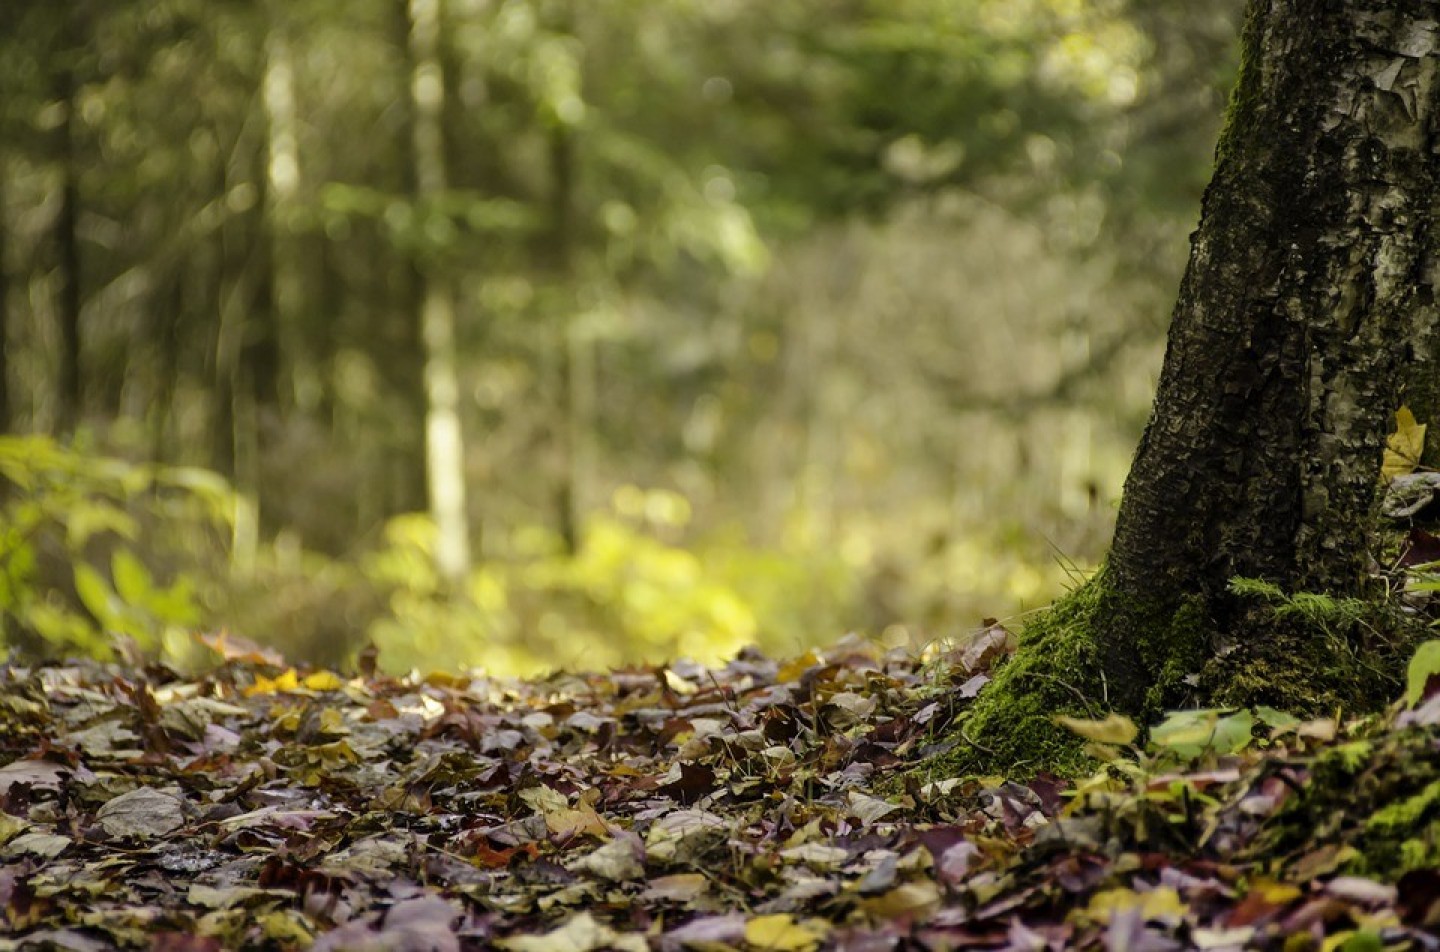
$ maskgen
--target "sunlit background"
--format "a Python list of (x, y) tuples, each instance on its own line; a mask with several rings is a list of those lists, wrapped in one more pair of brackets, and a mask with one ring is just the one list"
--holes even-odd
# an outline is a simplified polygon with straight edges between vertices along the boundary
[(372, 639), (390, 670), (480, 665), (498, 673), (617, 665), (683, 654), (712, 662), (750, 644), (784, 655), (857, 631), (895, 645), (922, 644), (1041, 606), (1103, 555), (1125, 471), (1148, 409), (1168, 316), (1233, 71), (1240, 0), (227, 0), (0, 4), (0, 419), (0, 603), (4, 643), (26, 654), (129, 652), (192, 661), (191, 632), (228, 629), (302, 659), (338, 665)]

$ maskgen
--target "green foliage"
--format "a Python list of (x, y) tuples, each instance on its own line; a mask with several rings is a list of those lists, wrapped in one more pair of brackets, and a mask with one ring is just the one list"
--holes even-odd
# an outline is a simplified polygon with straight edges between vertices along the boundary
[(675, 493), (624, 488), (610, 509), (591, 518), (578, 553), (568, 555), (556, 533), (537, 525), (515, 529), (507, 556), (478, 564), (458, 598), (445, 591), (433, 567), (434, 526), (424, 514), (398, 517), (388, 524), (382, 545), (352, 562), (297, 550), (286, 537), (261, 547), (253, 566), (236, 574), (228, 558), (230, 521), (237, 499), (220, 478), (203, 471), (139, 466), (60, 445), (45, 437), (0, 438), (0, 607), (5, 623), (5, 644), (33, 655), (77, 654), (108, 658), (122, 637), (143, 655), (182, 662), (192, 650), (190, 634), (201, 628), (225, 626), (297, 657), (338, 664), (369, 634), (380, 647), (389, 668), (436, 670), (475, 665), (505, 675), (567, 667), (593, 669), (686, 656), (715, 661), (751, 644), (790, 653), (831, 637), (853, 610), (854, 576), (844, 561), (822, 552), (772, 550), (751, 546), (742, 535), (719, 533), (682, 544), (691, 505)]
[[(45, 437), (0, 437), (0, 637), (0, 646), (18, 646), (39, 654), (80, 653), (104, 657), (111, 652), (119, 635), (146, 653), (158, 653), (168, 641), (183, 642), (202, 616), (195, 571), (206, 538), (213, 540), (226, 533), (234, 499), (222, 480), (204, 471), (141, 466), (67, 447)], [(156, 570), (178, 564), (189, 566), (164, 583)]]
[(1151, 729), (1150, 739), (1153, 746), (1183, 758), (1196, 758), (1206, 753), (1231, 754), (1241, 751), (1251, 743), (1253, 730), (1257, 722), (1255, 715), (1249, 709), (1226, 713), (1215, 710), (1184, 710), (1171, 712), (1162, 722)]
[(1440, 675), (1440, 640), (1431, 639), (1419, 645), (1407, 668), (1405, 704), (1412, 709), (1418, 705), (1431, 678)]
[(1298, 618), (1328, 633), (1339, 632), (1374, 615), (1376, 606), (1360, 598), (1336, 598), (1324, 593), (1298, 592), (1289, 595), (1272, 583), (1261, 580), (1236, 577), (1229, 582), (1229, 590), (1235, 595), (1259, 597), (1269, 603), (1277, 618)]
[(849, 570), (833, 556), (759, 549), (722, 534), (684, 546), (672, 540), (688, 519), (689, 503), (674, 493), (628, 489), (618, 493), (615, 507), (590, 519), (578, 553), (566, 554), (557, 535), (540, 527), (524, 527), (513, 534), (512, 559), (482, 563), (471, 574), (461, 598), (446, 598), (433, 566), (434, 525), (423, 515), (399, 517), (387, 526), (385, 546), (365, 559), (362, 569), (370, 582), (388, 591), (390, 613), (373, 621), (370, 630), (386, 665), (399, 669), (478, 665), (495, 674), (526, 674), (560, 667), (596, 669), (683, 656), (714, 662), (750, 644), (792, 652), (833, 632), (848, 609), (854, 584)]

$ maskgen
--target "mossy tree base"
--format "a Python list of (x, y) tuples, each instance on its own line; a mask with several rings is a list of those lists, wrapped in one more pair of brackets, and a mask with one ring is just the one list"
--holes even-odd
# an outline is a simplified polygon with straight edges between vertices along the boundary
[[(1229, 708), (1268, 705), (1302, 717), (1378, 710), (1398, 696), (1404, 666), (1423, 630), (1411, 627), (1388, 606), (1378, 601), (1367, 618), (1339, 629), (1312, 618), (1286, 616), (1263, 602), (1250, 606), (1235, 629), (1221, 637), (1199, 597), (1189, 598), (1167, 614), (1124, 599), (1108, 585), (1104, 569), (1023, 628), (1017, 652), (998, 667), (993, 679), (954, 728), (957, 746), (925, 768), (927, 773), (949, 775), (1000, 773), (1015, 778), (1043, 770), (1071, 776), (1093, 767), (1081, 739), (1055, 722), (1057, 715), (1098, 719), (1118, 708), (1143, 727), (1158, 721), (1170, 710), (1185, 707)], [(1106, 644), (1135, 645), (1134, 669), (1150, 685), (1138, 707), (1116, 705), (1103, 661)]]
[(1187, 689), (1183, 679), (1200, 669), (1210, 638), (1198, 609), (1188, 604), (1157, 621), (1139, 606), (1124, 603), (1117, 612), (1118, 595), (1107, 585), (1104, 569), (1023, 628), (1017, 653), (1003, 662), (970, 711), (957, 726), (963, 743), (945, 759), (957, 772), (1000, 772), (1013, 777), (1045, 770), (1063, 774), (1078, 773), (1090, 765), (1078, 737), (1055, 722), (1057, 715), (1099, 719), (1115, 707), (1103, 660), (1106, 644), (1122, 625), (1134, 644), (1143, 645), (1139, 666), (1151, 687), (1146, 694), (1146, 708), (1159, 713)]

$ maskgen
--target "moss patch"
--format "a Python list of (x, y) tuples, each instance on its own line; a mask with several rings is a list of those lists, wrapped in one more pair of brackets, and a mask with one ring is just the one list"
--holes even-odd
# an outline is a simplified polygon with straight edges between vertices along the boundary
[[(954, 749), (921, 765), (928, 777), (1000, 772), (1009, 777), (1029, 776), (1041, 770), (1072, 776), (1092, 770), (1096, 763), (1083, 752), (1083, 740), (1054, 722), (1057, 715), (1085, 718), (1103, 717), (1111, 708), (1096, 627), (1100, 618), (1113, 625), (1115, 593), (1106, 586), (1104, 569), (1021, 629), (1018, 651), (997, 668), (993, 680), (953, 729), (959, 741)], [(1178, 611), (1137, 633), (1133, 643), (1141, 645), (1144, 668), (1153, 674), (1142, 721), (1156, 719), (1186, 689), (1185, 678), (1195, 675), (1203, 662), (1210, 639), (1208, 623), (1198, 600), (1184, 602)], [(1140, 612), (1126, 612), (1126, 618), (1144, 617)]]
[(962, 744), (931, 767), (953, 777), (968, 772), (1003, 772), (1008, 776), (1030, 775), (1043, 768), (1062, 774), (1080, 773), (1090, 765), (1078, 736), (1054, 723), (1056, 714), (1095, 718), (1104, 711), (1104, 691), (1092, 625), (1099, 603), (1100, 587), (1093, 580), (1055, 604), (1021, 631), (1018, 652), (1002, 663), (970, 712), (956, 726)]
[(1241, 54), (1237, 80), (1231, 91), (1221, 132), (1217, 142), (1216, 155), (1216, 167), (1224, 163), (1235, 150), (1235, 145), (1249, 130), (1255, 121), (1259, 110), (1262, 78), (1256, 64), (1263, 37), (1258, 5), (1250, 9), (1242, 31)]
[(1379, 602), (1363, 621), (1348, 613), (1339, 627), (1324, 613), (1279, 610), (1263, 599), (1242, 603), (1235, 629), (1252, 635), (1232, 635), (1232, 646), (1216, 652), (1216, 630), (1203, 598), (1191, 595), (1172, 609), (1159, 609), (1129, 602), (1107, 585), (1105, 569), (1021, 629), (1019, 650), (996, 669), (993, 680), (952, 728), (955, 744), (950, 750), (919, 765), (924, 779), (998, 773), (1017, 779), (1044, 770), (1071, 776), (1093, 769), (1096, 763), (1084, 754), (1082, 740), (1054, 723), (1056, 714), (1082, 718), (1104, 717), (1116, 692), (1104, 674), (1102, 635), (1138, 655), (1146, 688), (1131, 695), (1138, 710), (1126, 710), (1143, 728), (1177, 707), (1250, 707), (1263, 704), (1300, 716), (1372, 711), (1402, 690), (1399, 677), (1421, 631), (1406, 627)]
[(1352, 847), (1356, 854), (1345, 867), (1346, 872), (1392, 880), (1408, 870), (1440, 866), (1440, 761), (1435, 734), (1428, 729), (1377, 734), (1373, 739), (1348, 742), (1328, 750), (1317, 760), (1311, 778), (1299, 796), (1277, 818), (1271, 831), (1255, 844), (1252, 854), (1282, 861), (1333, 843)]
[(1417, 644), (1428, 635), (1427, 629), (1381, 601), (1367, 602), (1364, 617), (1327, 619), (1322, 615), (1289, 612), (1285, 607), (1302, 596), (1290, 596), (1284, 606), (1255, 604), (1237, 627), (1254, 634), (1236, 639), (1234, 647), (1208, 660), (1201, 678), (1202, 695), (1214, 705), (1244, 707), (1265, 704), (1300, 716), (1363, 713), (1377, 710), (1402, 693), (1404, 669)]

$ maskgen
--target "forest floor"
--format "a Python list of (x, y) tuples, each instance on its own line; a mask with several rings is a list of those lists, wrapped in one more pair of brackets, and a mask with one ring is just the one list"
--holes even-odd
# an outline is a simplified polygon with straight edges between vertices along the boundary
[(1363, 722), (1297, 721), (1275, 712), (1205, 712), (1173, 718), (1144, 751), (1130, 747), (1124, 722), (1076, 723), (1109, 765), (1077, 780), (927, 777), (923, 764), (956, 743), (983, 742), (954, 727), (1009, 639), (998, 628), (926, 660), (853, 642), (784, 662), (746, 653), (719, 670), (690, 664), (520, 682), (433, 675), (420, 680), (293, 670), (271, 654), (215, 640), (226, 660), (198, 681), (165, 670), (83, 664), (0, 667), (0, 949), (497, 949), (511, 952), (1028, 949), (1440, 949), (1440, 732), (1440, 697)]

